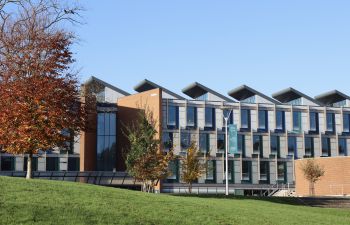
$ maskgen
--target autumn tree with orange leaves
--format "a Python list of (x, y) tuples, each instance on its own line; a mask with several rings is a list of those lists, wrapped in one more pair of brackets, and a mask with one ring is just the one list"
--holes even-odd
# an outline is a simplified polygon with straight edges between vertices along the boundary
[(84, 126), (85, 111), (80, 101), (79, 84), (76, 73), (71, 72), (70, 65), (75, 61), (72, 57), (71, 47), (74, 40), (74, 35), (59, 26), (64, 21), (74, 22), (78, 8), (74, 6), (70, 7), (61, 3), (65, 1), (47, 0), (0, 0), (0, 113), (0, 145), (3, 151), (13, 154), (28, 154), (27, 179), (32, 178), (32, 160), (33, 154), (57, 148), (69, 148), (68, 144), (74, 135), (77, 135)]

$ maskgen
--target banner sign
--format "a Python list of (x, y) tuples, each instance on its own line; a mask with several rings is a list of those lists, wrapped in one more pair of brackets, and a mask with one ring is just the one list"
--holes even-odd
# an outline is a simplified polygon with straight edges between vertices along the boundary
[(228, 126), (229, 132), (228, 131), (229, 139), (229, 150), (228, 152), (229, 154), (233, 154), (238, 153), (238, 132), (237, 125), (231, 124)]

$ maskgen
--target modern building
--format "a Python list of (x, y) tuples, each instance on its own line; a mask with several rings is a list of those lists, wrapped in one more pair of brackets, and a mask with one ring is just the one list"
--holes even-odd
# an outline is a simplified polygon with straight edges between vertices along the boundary
[[(133, 88), (138, 93), (130, 94), (92, 76), (85, 84), (96, 95), (95, 113), (90, 114), (91, 128), (77, 137), (74, 147), (70, 152), (53, 151), (39, 157), (37, 161), (37, 170), (77, 170), (79, 164), (80, 171), (125, 171), (123, 152), (127, 149), (127, 142), (123, 134), (123, 126), (133, 120), (137, 112), (146, 105), (150, 108), (158, 122), (157, 130), (162, 143), (162, 151), (174, 150), (176, 155), (184, 155), (191, 142), (196, 142), (203, 154), (203, 158), (208, 160), (206, 173), (194, 185), (194, 191), (203, 192), (224, 192), (225, 150), (225, 130), (224, 115), (231, 111), (229, 124), (235, 124), (238, 129), (238, 151), (229, 155), (228, 171), (231, 192), (239, 190), (246, 193), (259, 194), (277, 184), (294, 187), (298, 170), (295, 161), (306, 158), (346, 158), (350, 150), (350, 97), (338, 91), (332, 91), (312, 98), (292, 88), (288, 88), (278, 92), (269, 97), (250, 87), (243, 85), (228, 92), (228, 96), (219, 93), (197, 82), (190, 85), (182, 90), (182, 96), (148, 80), (143, 81)], [(181, 180), (181, 161), (175, 160), (171, 165), (172, 175), (161, 183), (161, 192), (184, 192), (186, 187)], [(1, 153), (1, 170), (25, 170), (25, 156), (12, 156)]]

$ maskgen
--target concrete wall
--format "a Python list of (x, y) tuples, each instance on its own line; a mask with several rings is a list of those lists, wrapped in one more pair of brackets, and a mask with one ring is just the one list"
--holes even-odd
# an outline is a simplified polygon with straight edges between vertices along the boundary
[[(315, 161), (324, 168), (325, 174), (315, 185), (315, 195), (318, 196), (341, 195), (350, 195), (350, 157), (331, 157), (329, 158), (316, 158)], [(301, 169), (301, 165), (307, 160), (295, 160), (296, 182), (296, 192), (298, 196), (309, 196), (309, 182), (305, 178), (303, 173)]]

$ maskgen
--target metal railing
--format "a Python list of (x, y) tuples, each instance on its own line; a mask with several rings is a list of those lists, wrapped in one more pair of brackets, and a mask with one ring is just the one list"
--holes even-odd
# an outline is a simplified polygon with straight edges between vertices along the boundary
[[(40, 179), (57, 180), (75, 182), (79, 182), (99, 185), (108, 186), (140, 186), (141, 184), (135, 180), (135, 179), (124, 172), (107, 172), (95, 171), (83, 172), (61, 171), (34, 171), (33, 174), (33, 178)], [(0, 171), (0, 176), (20, 177), (24, 178), (26, 175), (26, 171), (11, 171), (7, 172), (3, 171)]]

